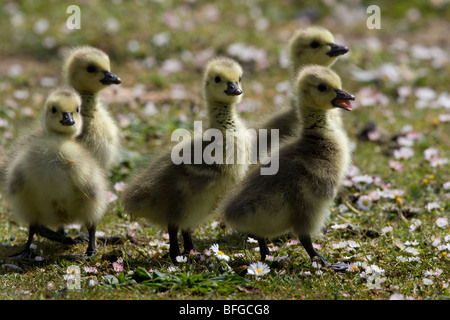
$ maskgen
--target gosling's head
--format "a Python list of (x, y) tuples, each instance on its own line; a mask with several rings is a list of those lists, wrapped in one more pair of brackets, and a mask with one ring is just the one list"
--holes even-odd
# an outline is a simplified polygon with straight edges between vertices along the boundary
[(314, 26), (302, 29), (298, 29), (289, 41), (289, 56), (293, 73), (295, 74), (302, 65), (311, 64), (316, 64), (326, 66), (331, 66), (336, 61), (339, 56), (348, 52), (349, 48), (345, 46), (336, 44), (334, 42), (334, 38), (331, 32), (326, 29), (321, 27)]
[(81, 132), (82, 126), (82, 118), (80, 114), (81, 103), (81, 99), (78, 93), (73, 89), (69, 87), (61, 87), (51, 91), (45, 102), (43, 112), (44, 122), (44, 130), (48, 133), (54, 133), (72, 136), (76, 136)]
[(108, 55), (102, 51), (96, 48), (88, 46), (82, 46), (73, 49), (69, 54), (65, 60), (63, 71), (64, 76), (68, 84), (73, 87), (79, 92), (84, 92), (97, 93), (108, 85), (121, 83), (121, 79), (110, 71), (110, 61)]
[(351, 100), (355, 100), (354, 96), (342, 90), (341, 81), (340, 77), (333, 71), (327, 67), (316, 65), (308, 65), (301, 69), (298, 75), (295, 86), (300, 103), (299, 107), (302, 109), (306, 109), (306, 108), (325, 111), (335, 108), (341, 108), (348, 111), (352, 110)]
[(226, 105), (236, 104), (241, 100), (243, 92), (241, 83), (243, 71), (240, 65), (232, 59), (224, 57), (218, 57), (209, 61), (204, 72), (203, 85), (204, 98), (210, 103), (215, 104), (219, 103)]

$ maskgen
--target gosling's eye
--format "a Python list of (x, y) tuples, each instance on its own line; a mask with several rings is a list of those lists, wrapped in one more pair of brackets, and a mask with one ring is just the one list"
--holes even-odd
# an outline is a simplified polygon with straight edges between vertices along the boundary
[(242, 80), (242, 76), (239, 77), (239, 82), (243, 81)]
[(92, 73), (96, 72), (97, 71), (97, 67), (96, 66), (91, 64), (92, 65), (88, 65), (87, 69), (86, 67), (87, 72)]
[(80, 107), (77, 107), (76, 109), (76, 113), (79, 113), (80, 111)]
[(217, 83), (221, 82), (221, 80), (220, 76), (216, 76), (214, 80), (215, 80), (216, 84)]
[(321, 45), (320, 44), (318, 41), (314, 40), (315, 41), (312, 41), (310, 45), (312, 49), (313, 48), (317, 48)]
[(323, 92), (327, 90), (327, 86), (323, 84), (319, 84), (318, 87), (317, 87), (320, 92)]
[(57, 111), (57, 109), (54, 105), (51, 110), (53, 112), (51, 113), (56, 113)]

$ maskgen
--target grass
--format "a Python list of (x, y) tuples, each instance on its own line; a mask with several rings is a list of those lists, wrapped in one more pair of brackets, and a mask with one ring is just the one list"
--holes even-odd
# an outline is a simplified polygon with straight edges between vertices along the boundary
[[(174, 268), (166, 254), (168, 241), (164, 231), (140, 220), (137, 225), (124, 213), (120, 205), (121, 189), (111, 189), (116, 196), (106, 217), (98, 227), (106, 239), (116, 236), (120, 243), (104, 243), (100, 237), (97, 255), (89, 261), (73, 256), (85, 252), (85, 244), (66, 246), (35, 237), (37, 260), (16, 261), (7, 257), (21, 250), (27, 238), (27, 229), (15, 221), (6, 198), (0, 198), (0, 299), (75, 299), (247, 299), (371, 300), (397, 297), (416, 300), (449, 298), (449, 225), (441, 224), (449, 212), (449, 164), (438, 165), (424, 157), (425, 150), (437, 150), (439, 158), (449, 158), (449, 122), (444, 119), (448, 111), (449, 40), (443, 36), (449, 26), (450, 8), (448, 4), (439, 9), (431, 2), (380, 2), (382, 25), (380, 30), (367, 30), (365, 8), (372, 3), (353, 4), (342, 2), (331, 5), (307, 1), (300, 7), (292, 1), (234, 1), (214, 3), (199, 0), (163, 2), (149, 1), (120, 2), (108, 5), (101, 1), (83, 4), (81, 8), (81, 30), (65, 31), (66, 5), (61, 2), (33, 1), (9, 2), (0, 9), (0, 102), (1, 149), (8, 148), (23, 126), (37, 118), (44, 98), (53, 82), (60, 83), (61, 53), (70, 46), (88, 44), (102, 48), (112, 57), (112, 70), (123, 79), (122, 86), (105, 89), (101, 97), (122, 127), (122, 144), (131, 154), (114, 172), (111, 185), (125, 181), (153, 158), (154, 152), (163, 147), (174, 129), (181, 127), (192, 128), (192, 122), (205, 116), (199, 88), (203, 64), (210, 55), (226, 54), (231, 43), (244, 43), (252, 58), (235, 57), (244, 67), (244, 98), (239, 113), (249, 123), (268, 115), (278, 99), (286, 99), (287, 94), (278, 84), (288, 80), (288, 70), (279, 64), (286, 42), (294, 30), (308, 21), (328, 27), (343, 42), (351, 48), (350, 54), (340, 59), (333, 67), (342, 77), (344, 89), (357, 95), (357, 105), (352, 112), (343, 114), (345, 127), (354, 144), (353, 163), (359, 172), (349, 177), (332, 207), (324, 234), (313, 240), (323, 255), (333, 262), (347, 261), (351, 266), (348, 272), (336, 273), (328, 269), (317, 270), (311, 264), (305, 251), (291, 234), (271, 241), (275, 259), (267, 262), (271, 272), (257, 279), (247, 273), (248, 266), (259, 259), (256, 244), (212, 219), (193, 233), (199, 253)], [(394, 151), (401, 148), (396, 135), (406, 131), (410, 127), (412, 157), (405, 159), (395, 157)], [(360, 140), (357, 135), (368, 121), (373, 121), (381, 135), (380, 139)], [(67, 270), (73, 265), (80, 268), (80, 290), (68, 289)], [(431, 88), (436, 95), (422, 108), (415, 107), (423, 101), (415, 94), (422, 88)], [(379, 73), (374, 79), (363, 81), (353, 73), (354, 67)], [(208, 250), (215, 243), (231, 258), (228, 263), (220, 260)], [(371, 194), (372, 204), (367, 210), (358, 205), (358, 199)], [(354, 181), (365, 174), (373, 180), (363, 186)], [(422, 45), (433, 59), (423, 58), (415, 45)], [(341, 14), (354, 7), (360, 10), (346, 17)], [(440, 94), (448, 105), (435, 106)], [(411, 94), (402, 98), (401, 87), (411, 90)], [(81, 231), (70, 228), (69, 235), (75, 236)], [(398, 190), (396, 195), (388, 194), (388, 190)], [(384, 192), (376, 196), (376, 189)]]

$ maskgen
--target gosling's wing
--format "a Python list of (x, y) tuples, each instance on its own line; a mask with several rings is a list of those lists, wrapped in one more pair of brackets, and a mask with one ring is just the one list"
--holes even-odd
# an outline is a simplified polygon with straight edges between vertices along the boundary
[(26, 176), (25, 171), (20, 164), (16, 164), (18, 165), (13, 166), (7, 174), (7, 190), (8, 194), (13, 195), (14, 195), (24, 188), (26, 181)]
[(106, 180), (104, 171), (98, 164), (96, 160), (83, 148), (75, 142), (66, 142), (66, 152), (60, 152), (58, 156), (59, 169), (58, 171), (61, 176), (61, 182), (64, 183), (68, 178), (76, 191), (80, 192), (83, 196), (92, 201), (96, 201), (101, 198), (100, 192), (106, 191)]
[(11, 164), (18, 156), (27, 146), (32, 139), (34, 142), (34, 139), (42, 134), (42, 129), (40, 124), (36, 121), (31, 125), (30, 129), (24, 129), (14, 143), (8, 147), (6, 151), (1, 155), (0, 160), (0, 190), (6, 192), (7, 186), (7, 173)]

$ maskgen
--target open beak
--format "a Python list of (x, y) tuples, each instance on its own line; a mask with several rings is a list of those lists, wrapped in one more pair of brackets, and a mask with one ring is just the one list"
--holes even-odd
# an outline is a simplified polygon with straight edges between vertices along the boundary
[(342, 55), (348, 52), (349, 50), (350, 49), (346, 46), (339, 45), (332, 43), (328, 43), (329, 47), (330, 45), (330, 50), (327, 54), (328, 56), (333, 57)]
[(100, 81), (101, 83), (106, 85), (115, 84), (119, 84), (121, 83), (121, 79), (110, 71), (106, 71), (104, 72), (104, 76)]
[(228, 95), (232, 95), (234, 96), (241, 95), (243, 92), (240, 88), (237, 82), (227, 82), (227, 88), (224, 92)]
[(333, 106), (341, 108), (345, 110), (350, 111), (352, 110), (351, 100), (355, 100), (355, 97), (351, 94), (339, 89), (334, 90), (336, 91), (336, 97), (332, 100), (332, 104)]
[(75, 122), (73, 118), (73, 113), (67, 112), (63, 112), (62, 115), (62, 120), (59, 122), (64, 126), (71, 126), (75, 124)]

